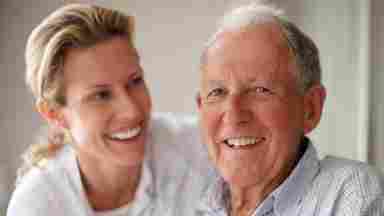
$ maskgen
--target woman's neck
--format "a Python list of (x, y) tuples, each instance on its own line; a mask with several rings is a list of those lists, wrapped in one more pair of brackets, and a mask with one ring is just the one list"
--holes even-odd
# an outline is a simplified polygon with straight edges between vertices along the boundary
[(122, 166), (111, 163), (100, 162), (82, 155), (78, 155), (77, 159), (79, 165), (81, 178), (87, 198), (94, 210), (109, 210), (121, 207), (133, 201), (136, 191), (140, 181), (141, 173), (141, 165), (133, 166)]

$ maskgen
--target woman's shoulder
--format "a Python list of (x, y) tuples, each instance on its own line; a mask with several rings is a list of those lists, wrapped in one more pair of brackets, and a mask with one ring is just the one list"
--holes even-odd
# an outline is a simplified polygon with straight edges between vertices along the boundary
[(53, 177), (62, 174), (65, 170), (70, 160), (74, 160), (74, 152), (71, 146), (65, 145), (50, 157), (40, 159), (36, 164), (30, 166), (30, 168), (23, 175), (18, 177), (17, 184), (17, 188), (24, 186), (22, 185), (40, 184), (44, 182), (48, 181)]
[(52, 158), (42, 160), (39, 165), (31, 168), (24, 176), (20, 177), (13, 193), (8, 207), (8, 211), (7, 215), (49, 215), (50, 212), (53, 216), (58, 214), (51, 212), (54, 208), (53, 204), (56, 196), (60, 194), (60, 184), (66, 181), (63, 178), (65, 175), (63, 160), (71, 154), (70, 149), (65, 147), (59, 150), (56, 155)]
[(47, 200), (49, 196), (50, 191), (55, 189), (48, 183), (48, 179), (46, 178), (47, 174), (46, 170), (40, 168), (34, 167), (29, 171), (17, 185), (13, 193), (8, 207), (8, 211), (7, 215), (37, 215), (38, 211), (45, 212), (49, 205)]

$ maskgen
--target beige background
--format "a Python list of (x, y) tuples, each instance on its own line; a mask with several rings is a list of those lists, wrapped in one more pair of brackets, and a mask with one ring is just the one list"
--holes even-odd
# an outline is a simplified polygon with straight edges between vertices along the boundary
[[(289, 1), (274, 0), (286, 9), (286, 13), (302, 27), (319, 44), (322, 60), (325, 84), (328, 90), (325, 112), (320, 127), (312, 136), (322, 154), (332, 154), (359, 160), (367, 160), (376, 165), (384, 167), (384, 132), (384, 88), (381, 84), (384, 80), (382, 60), (384, 56), (383, 31), (384, 18), (382, 12), (384, 2), (379, 0), (324, 0), (320, 1), (304, 0)], [(206, 39), (214, 29), (217, 18), (233, 6), (246, 1), (220, 0), (195, 0), (191, 1), (169, 0), (160, 1), (144, 0), (106, 0), (96, 2), (102, 5), (116, 8), (135, 15), (137, 23), (137, 43), (153, 98), (156, 111), (181, 112), (195, 112), (194, 96), (198, 86), (198, 63), (200, 52)], [(31, 97), (24, 85), (24, 46), (28, 34), (37, 23), (51, 11), (61, 5), (63, 1), (53, 0), (1, 0), (0, 5), (0, 96), (1, 100), (0, 111), (0, 135), (1, 139), (0, 164), (0, 208), (7, 205), (9, 195), (13, 188), (16, 168), (20, 165), (19, 155), (33, 140), (34, 135), (42, 123), (33, 110)]]

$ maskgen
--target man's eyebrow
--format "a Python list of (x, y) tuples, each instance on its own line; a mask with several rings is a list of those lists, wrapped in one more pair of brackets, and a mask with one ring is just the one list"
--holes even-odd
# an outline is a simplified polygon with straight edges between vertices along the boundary
[(224, 82), (225, 81), (219, 80), (206, 80), (206, 85), (209, 86), (222, 86)]

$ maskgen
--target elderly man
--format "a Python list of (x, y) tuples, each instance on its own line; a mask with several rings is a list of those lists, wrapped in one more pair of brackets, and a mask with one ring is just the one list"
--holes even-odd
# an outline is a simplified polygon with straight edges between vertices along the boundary
[(290, 22), (275, 8), (267, 5), (255, 4), (236, 9), (225, 16), (219, 29), (210, 40), (202, 57), (201, 69), (202, 73), (201, 89), (197, 98), (203, 136), (208, 148), (209, 154), (220, 175), (215, 183), (208, 187), (198, 211), (200, 215), (230, 215), (234, 216), (291, 215), (317, 215), (321, 216), (340, 215), (384, 215), (384, 202), (383, 181), (378, 171), (362, 163), (330, 157), (320, 160), (312, 143), (306, 135), (316, 128), (320, 120), (326, 93), (321, 81), (321, 71), (318, 50), (313, 41)]

